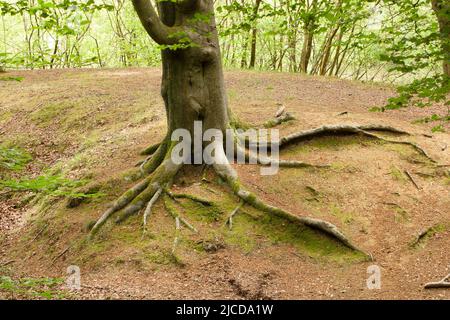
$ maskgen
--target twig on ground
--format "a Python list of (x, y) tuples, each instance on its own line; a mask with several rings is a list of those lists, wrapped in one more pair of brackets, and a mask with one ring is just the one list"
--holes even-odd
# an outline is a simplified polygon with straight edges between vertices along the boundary
[(230, 231), (231, 230), (233, 226), (233, 218), (235, 215), (243, 205), (244, 203), (244, 201), (240, 200), (240, 203), (236, 207), (230, 214), (226, 222), (229, 226)]
[(2, 262), (1, 261), (0, 266), (3, 267), (4, 267), (11, 264), (15, 262), (15, 260), (8, 260), (10, 261)]
[(404, 172), (409, 179), (414, 185), (419, 191), (421, 189), (415, 181), (410, 173), (406, 170), (404, 170)]
[(54, 264), (57, 260), (68, 252), (72, 246), (70, 245), (67, 247), (52, 260), (51, 265), (52, 267)]
[(441, 280), (437, 282), (430, 282), (426, 284), (425, 284), (424, 288), (426, 289), (437, 288), (450, 288), (450, 274), (449, 274)]

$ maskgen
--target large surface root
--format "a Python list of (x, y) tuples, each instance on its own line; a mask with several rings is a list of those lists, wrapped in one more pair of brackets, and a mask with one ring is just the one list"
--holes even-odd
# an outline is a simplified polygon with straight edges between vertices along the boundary
[[(145, 208), (144, 217), (144, 233), (148, 217), (153, 206), (160, 196), (164, 194), (166, 208), (175, 220), (177, 227), (177, 234), (174, 244), (174, 250), (178, 241), (180, 225), (182, 224), (194, 232), (198, 232), (191, 224), (179, 215), (176, 209), (170, 202), (177, 202), (177, 198), (185, 198), (208, 207), (212, 205), (210, 201), (189, 194), (174, 194), (168, 190), (176, 174), (182, 166), (173, 163), (171, 159), (171, 144), (164, 141), (160, 144), (150, 147), (148, 152), (153, 154), (141, 166), (142, 173), (148, 175), (145, 179), (127, 191), (107, 210), (103, 214), (91, 230), (91, 235), (95, 234), (99, 229), (111, 216), (117, 213), (116, 223), (121, 221)], [(254, 194), (244, 189), (240, 184), (237, 174), (227, 160), (223, 147), (220, 145), (216, 150), (215, 159), (211, 162), (217, 174), (228, 183), (234, 194), (240, 198), (241, 202), (229, 216), (227, 222), (231, 229), (233, 222), (233, 217), (239, 210), (242, 205), (247, 204), (265, 213), (279, 217), (291, 222), (307, 226), (316, 229), (334, 238), (345, 246), (368, 255), (356, 246), (332, 223), (319, 219), (295, 215), (285, 210), (266, 203), (260, 199)], [(279, 140), (280, 147), (305, 139), (326, 134), (348, 133), (353, 134), (360, 134), (387, 142), (410, 145), (427, 158), (433, 161), (423, 149), (411, 142), (393, 140), (382, 137), (368, 131), (381, 131), (399, 134), (408, 134), (407, 132), (383, 125), (366, 125), (362, 126), (344, 125), (331, 125), (295, 133), (287, 136)], [(281, 160), (266, 156), (256, 155), (237, 144), (237, 152), (245, 152), (245, 158), (251, 162), (266, 165), (275, 164), (281, 167), (304, 167), (313, 166), (324, 167), (319, 165), (313, 165), (293, 160)]]
[(328, 165), (312, 164), (301, 161), (295, 160), (290, 160), (278, 159), (260, 154), (256, 154), (249, 150), (244, 148), (239, 145), (236, 145), (236, 151), (244, 155), (245, 159), (248, 163), (252, 163), (267, 166), (275, 166), (289, 168), (326, 168), (331, 167)]
[(379, 125), (353, 125), (341, 124), (339, 125), (326, 125), (316, 128), (302, 131), (291, 134), (280, 139), (279, 144), (280, 148), (291, 143), (310, 138), (327, 134), (346, 134), (344, 133), (354, 134), (363, 133), (369, 131), (376, 131), (387, 132), (406, 135), (410, 135), (408, 132), (394, 128), (389, 126)]
[(149, 175), (143, 180), (120, 196), (112, 206), (103, 213), (91, 230), (90, 237), (96, 234), (99, 230), (113, 215), (117, 214), (116, 223), (120, 223), (132, 215), (137, 213), (146, 206), (148, 210), (151, 210), (152, 202), (156, 202), (157, 198), (152, 201), (156, 193), (160, 193), (160, 190), (170, 186), (174, 177), (181, 167), (183, 165), (173, 163), (170, 157), (170, 152), (167, 152), (161, 164)]
[(264, 128), (272, 128), (277, 126), (285, 122), (288, 122), (296, 119), (295, 118), (292, 114), (285, 112), (287, 113), (282, 113), (281, 115), (277, 116), (274, 118), (265, 122), (263, 125)]
[(300, 217), (282, 209), (270, 205), (265, 203), (253, 194), (242, 187), (240, 183), (236, 172), (229, 163), (223, 161), (223, 158), (222, 161), (215, 163), (213, 166), (217, 174), (224, 180), (225, 180), (232, 190), (234, 194), (238, 196), (242, 201), (253, 207), (266, 213), (280, 217), (294, 223), (297, 223), (311, 227), (333, 237), (346, 246), (352, 249), (363, 253), (369, 257), (369, 255), (365, 253), (351, 242), (336, 226), (326, 221), (318, 219), (306, 217)]

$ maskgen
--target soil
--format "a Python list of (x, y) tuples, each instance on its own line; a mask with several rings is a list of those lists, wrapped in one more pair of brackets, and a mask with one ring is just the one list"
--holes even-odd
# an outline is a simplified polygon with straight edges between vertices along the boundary
[[(142, 237), (141, 216), (133, 217), (120, 226), (108, 225), (91, 244), (79, 245), (87, 234), (86, 225), (98, 218), (112, 200), (133, 184), (134, 165), (143, 158), (138, 154), (144, 148), (161, 140), (165, 131), (164, 105), (160, 96), (161, 70), (153, 68), (21, 71), (7, 72), (8, 76), (23, 77), (23, 81), (1, 81), (0, 86), (0, 144), (19, 146), (31, 154), (33, 159), (22, 172), (13, 174), (35, 177), (49, 168), (56, 168), (72, 179), (89, 178), (106, 195), (71, 208), (67, 208), (67, 199), (43, 197), (25, 203), (26, 194), (0, 194), (0, 274), (15, 279), (52, 277), (65, 279), (68, 265), (78, 265), (81, 269), (81, 290), (71, 291), (60, 285), (62, 297), (68, 299), (450, 299), (450, 289), (423, 289), (425, 283), (440, 280), (450, 272), (450, 126), (444, 125), (445, 132), (430, 132), (435, 123), (413, 123), (419, 118), (442, 112), (442, 104), (423, 109), (409, 108), (381, 113), (368, 111), (371, 107), (381, 106), (395, 93), (393, 88), (379, 84), (284, 73), (228, 71), (225, 75), (230, 105), (235, 113), (244, 121), (258, 126), (273, 117), (281, 102), (296, 119), (279, 126), (280, 136), (326, 124), (385, 124), (410, 132), (411, 136), (388, 135), (392, 139), (413, 141), (422, 147), (440, 166), (434, 165), (411, 148), (353, 136), (326, 136), (292, 145), (281, 152), (282, 159), (295, 159), (316, 164), (331, 164), (329, 169), (281, 168), (277, 175), (261, 176), (257, 165), (235, 165), (243, 184), (267, 202), (297, 214), (325, 219), (337, 225), (356, 244), (372, 255), (373, 261), (349, 258), (336, 243), (315, 249), (301, 229), (297, 240), (293, 228), (279, 221), (262, 222), (260, 213), (245, 207), (236, 216), (234, 232), (223, 227), (224, 215), (212, 216), (211, 212), (184, 200), (184, 214), (201, 231), (197, 235), (183, 229), (177, 262), (169, 254), (173, 242), (174, 223), (159, 200), (150, 219), (150, 234)], [(209, 170), (203, 183), (201, 167), (185, 168), (175, 182), (174, 191), (191, 193), (217, 202), (229, 213), (238, 202)], [(373, 264), (381, 269), (381, 289), (368, 289), (366, 282), (370, 275), (367, 270)], [(13, 292), (2, 287), (0, 282), (0, 298), (11, 299), (31, 298), (27, 292)], [(414, 244), (420, 234), (433, 226), (432, 230)]]

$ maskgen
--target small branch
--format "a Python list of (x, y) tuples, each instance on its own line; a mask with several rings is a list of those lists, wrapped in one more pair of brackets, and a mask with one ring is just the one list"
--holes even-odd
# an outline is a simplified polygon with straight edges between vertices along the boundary
[(232, 230), (233, 224), (233, 218), (235, 215), (244, 204), (244, 201), (241, 200), (237, 207), (231, 212), (226, 222), (229, 226), (229, 229)]
[(419, 191), (421, 189), (415, 181), (410, 173), (406, 170), (404, 170), (404, 172), (409, 179), (414, 185)]
[(7, 266), (15, 262), (15, 260), (11, 260), (4, 262), (0, 263), (0, 266), (3, 267)]
[(147, 32), (154, 41), (161, 45), (169, 45), (177, 43), (179, 39), (178, 38), (177, 34), (180, 30), (174, 27), (169, 27), (162, 23), (153, 6), (150, 0), (132, 0), (134, 8), (138, 15), (142, 24)]
[(52, 267), (56, 261), (61, 257), (67, 253), (71, 247), (71, 245), (70, 245), (67, 247), (59, 254), (52, 260), (51, 265)]
[(437, 288), (450, 288), (450, 274), (448, 274), (448, 275), (441, 280), (442, 281), (434, 282), (430, 282), (426, 284), (425, 284), (424, 288), (426, 289)]
[(48, 226), (48, 224), (45, 224), (43, 228), (40, 229), (40, 230), (35, 236), (32, 240), (33, 243), (47, 228)]

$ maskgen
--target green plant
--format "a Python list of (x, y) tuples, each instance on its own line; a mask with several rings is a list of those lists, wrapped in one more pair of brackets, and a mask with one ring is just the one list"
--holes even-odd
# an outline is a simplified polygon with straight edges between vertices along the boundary
[(4, 77), (0, 77), (0, 81), (15, 81), (20, 82), (25, 78), (21, 77), (11, 76), (8, 76)]
[(24, 278), (15, 280), (8, 276), (0, 276), (0, 291), (4, 291), (21, 295), (40, 298), (48, 299), (63, 298), (63, 293), (55, 288), (63, 283), (63, 279), (59, 278)]
[(31, 155), (26, 151), (16, 147), (10, 147), (0, 146), (0, 168), (17, 171), (21, 170), (28, 163), (32, 160)]
[(53, 196), (57, 196), (77, 198), (94, 198), (102, 196), (103, 194), (97, 192), (93, 193), (89, 193), (77, 192), (76, 190), (87, 183), (87, 180), (75, 180), (69, 179), (60, 174), (53, 175), (51, 174), (45, 174), (34, 178), (8, 179), (0, 180), (0, 188), (6, 188), (12, 191), (25, 191)]

